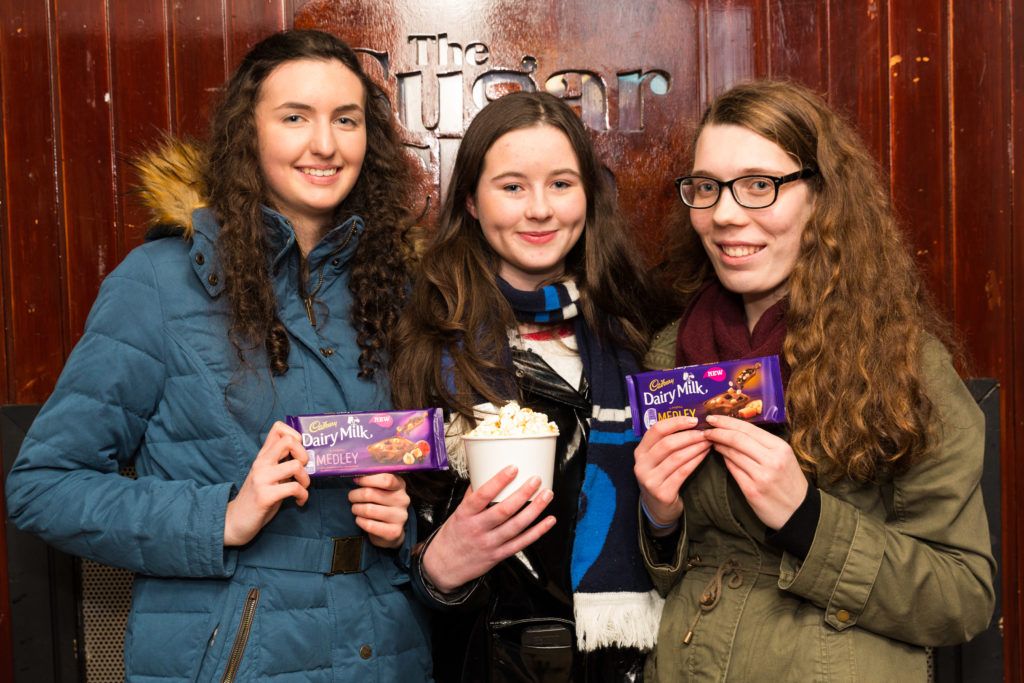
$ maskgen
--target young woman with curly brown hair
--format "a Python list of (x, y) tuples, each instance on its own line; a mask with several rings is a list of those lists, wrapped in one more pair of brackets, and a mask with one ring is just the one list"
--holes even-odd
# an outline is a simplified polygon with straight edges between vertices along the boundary
[[(514, 487), (515, 463), (475, 490), (468, 485), (464, 452), (455, 438), (449, 453), (455, 473), (424, 506), (428, 524), (438, 530), (415, 556), (414, 577), (427, 602), (438, 610), (435, 644), (436, 676), (443, 681), (636, 681), (642, 672), (643, 652), (654, 644), (661, 604), (644, 570), (636, 543), (637, 489), (632, 473), (633, 436), (627, 415), (623, 375), (636, 369), (650, 337), (643, 306), (651, 299), (647, 281), (615, 205), (612, 188), (579, 117), (564, 102), (550, 94), (520, 92), (492, 101), (474, 118), (461, 143), (436, 234), (421, 258), (421, 270), (397, 331), (391, 373), (396, 405), (445, 405), (451, 416), (450, 437), (475, 424), (477, 413), (514, 400), (547, 415), (559, 428), (553, 486), (542, 491), (536, 477)], [(515, 491), (492, 505), (506, 486)]]
[(654, 368), (776, 354), (782, 359), (788, 424), (776, 431), (725, 416), (708, 416), (709, 430), (697, 431), (695, 419), (681, 416), (656, 423), (637, 447), (635, 468), (646, 513), (640, 541), (654, 581), (667, 600), (656, 653), (648, 661), (656, 680), (928, 680), (927, 647), (963, 642), (987, 627), (992, 611), (994, 566), (979, 485), (983, 447), (983, 418), (954, 369), (944, 345), (946, 327), (930, 305), (892, 213), (887, 188), (859, 137), (816, 94), (796, 84), (762, 81), (734, 87), (714, 100), (698, 125), (690, 173), (676, 182), (684, 206), (671, 233), (677, 238), (670, 260), (674, 291), (687, 305), (681, 320), (658, 335), (647, 361)]
[[(383, 352), (408, 287), (404, 240), (412, 182), (386, 96), (364, 73), (353, 50), (332, 35), (315, 31), (286, 31), (266, 38), (250, 51), (227, 83), (203, 152), (172, 146), (142, 163), (146, 192), (162, 224), (105, 279), (82, 338), (32, 429), (6, 485), (11, 520), (66, 551), (136, 571), (125, 655), (127, 680), (188, 680), (418, 681), (431, 679), (427, 627), (409, 588), (408, 559), (413, 535), (404, 480), (392, 474), (312, 481), (304, 466), (309, 458), (296, 431), (277, 420), (286, 415), (390, 408)], [(117, 468), (134, 464), (138, 479), (121, 477)]]

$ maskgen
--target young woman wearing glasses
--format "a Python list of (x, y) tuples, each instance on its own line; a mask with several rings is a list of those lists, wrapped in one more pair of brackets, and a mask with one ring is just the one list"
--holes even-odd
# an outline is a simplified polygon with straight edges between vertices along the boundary
[(983, 445), (983, 418), (954, 369), (944, 345), (946, 327), (929, 303), (893, 216), (886, 187), (857, 135), (816, 95), (799, 85), (760, 81), (731, 89), (712, 102), (698, 126), (691, 174), (676, 181), (684, 208), (677, 217), (670, 260), (674, 291), (687, 305), (681, 319), (658, 335), (647, 360), (653, 368), (775, 354), (782, 359), (788, 424), (772, 431), (727, 416), (708, 417), (709, 430), (696, 430), (693, 418), (679, 417), (656, 423), (635, 450), (635, 468), (646, 513), (640, 540), (655, 584), (667, 597), (656, 651), (648, 663), (654, 680), (888, 680), (927, 680), (927, 647), (963, 642), (987, 627), (992, 612), (994, 564), (979, 485)]

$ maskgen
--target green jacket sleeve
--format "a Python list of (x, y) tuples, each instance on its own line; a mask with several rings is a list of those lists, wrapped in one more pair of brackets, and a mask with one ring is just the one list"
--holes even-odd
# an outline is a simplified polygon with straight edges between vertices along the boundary
[(641, 511), (639, 521), (639, 534), (641, 550), (646, 568), (658, 593), (663, 597), (667, 596), (670, 591), (687, 570), (682, 561), (686, 556), (688, 541), (685, 529), (685, 516), (679, 521), (683, 526), (674, 553), (667, 563), (660, 557), (655, 546), (655, 542), (646, 531)]
[(935, 407), (937, 445), (927, 456), (891, 483), (891, 507), (873, 514), (850, 502), (857, 497), (856, 488), (822, 490), (821, 514), (811, 549), (803, 563), (786, 553), (781, 563), (779, 587), (807, 599), (825, 611), (825, 622), (839, 631), (855, 624), (870, 631), (921, 646), (940, 646), (966, 641), (987, 627), (994, 607), (993, 578), (995, 567), (979, 482), (983, 465), (984, 423), (982, 414), (952, 366), (944, 348), (932, 341), (923, 353), (926, 390)]

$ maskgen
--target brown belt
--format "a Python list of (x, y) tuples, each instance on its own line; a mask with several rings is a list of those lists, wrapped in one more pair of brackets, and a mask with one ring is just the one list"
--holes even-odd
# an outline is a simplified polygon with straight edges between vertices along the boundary
[(375, 557), (372, 545), (366, 542), (364, 536), (356, 536), (325, 538), (306, 538), (274, 533), (261, 533), (252, 545), (239, 551), (238, 564), (247, 566), (319, 573), (327, 575), (355, 573), (365, 570)]

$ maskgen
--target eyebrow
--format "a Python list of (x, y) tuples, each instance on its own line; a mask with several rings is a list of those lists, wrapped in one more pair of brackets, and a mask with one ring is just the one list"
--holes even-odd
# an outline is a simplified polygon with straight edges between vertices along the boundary
[[(274, 111), (284, 109), (291, 109), (303, 111), (311, 111), (315, 108), (308, 104), (297, 102), (286, 102), (276, 106)], [(336, 114), (352, 112), (362, 112), (364, 108), (360, 105), (355, 103), (351, 103), (334, 108), (332, 113)]]
[[(504, 178), (523, 179), (527, 178), (526, 174), (516, 171), (506, 171), (497, 174), (491, 177), (491, 181), (496, 181)], [(548, 177), (551, 177), (563, 175), (571, 175), (577, 178), (581, 178), (580, 173), (570, 168), (563, 168), (561, 169), (557, 169), (548, 174)]]
[[(779, 176), (786, 175), (788, 172), (760, 167), (746, 168), (740, 169), (735, 177), (741, 177), (750, 175), (773, 176)], [(691, 172), (691, 175), (698, 176), (715, 178), (718, 177), (707, 170), (696, 169)]]

